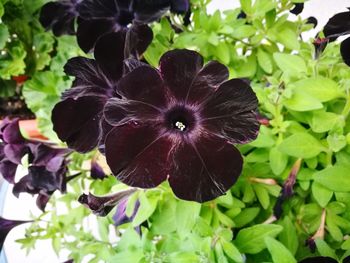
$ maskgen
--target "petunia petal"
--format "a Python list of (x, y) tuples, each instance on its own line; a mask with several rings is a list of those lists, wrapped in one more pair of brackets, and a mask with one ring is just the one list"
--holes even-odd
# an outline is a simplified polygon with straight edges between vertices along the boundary
[(143, 188), (150, 188), (158, 186), (161, 183), (166, 180), (169, 168), (167, 164), (172, 144), (158, 133), (154, 127), (140, 126), (130, 123), (120, 127), (118, 127), (112, 130), (108, 135), (106, 139), (106, 156), (107, 162), (113, 173), (121, 182), (131, 186)]
[(11, 220), (5, 219), (2, 217), (0, 217), (0, 251), (1, 251), (6, 238), (8, 234), (13, 228), (22, 224), (28, 223), (32, 221), (27, 221)]
[(231, 188), (238, 178), (242, 169), (243, 160), (239, 151), (223, 139), (215, 136), (202, 136), (196, 143), (182, 143), (174, 152), (172, 167), (169, 177), (169, 182), (172, 189), (176, 196), (185, 200), (201, 202), (206, 202), (224, 194), (227, 190)]
[(142, 0), (135, 0), (133, 4), (133, 8), (135, 13), (135, 21), (145, 23), (149, 23), (157, 20), (161, 18), (170, 8), (170, 1), (168, 0), (150, 0), (146, 1)]
[(140, 202), (138, 200), (136, 201), (132, 215), (129, 218), (126, 214), (126, 210), (128, 202), (128, 199), (124, 199), (124, 200), (120, 202), (120, 203), (117, 207), (115, 214), (113, 216), (114, 225), (118, 227), (119, 226), (132, 221), (136, 214), (140, 206)]
[(91, 210), (95, 215), (102, 216), (106, 216), (116, 205), (129, 196), (135, 192), (137, 190), (134, 188), (130, 189), (129, 189), (118, 192), (111, 195), (105, 196), (96, 196), (90, 193), (88, 195), (84, 194), (81, 195), (78, 200), (80, 203), (84, 205)]
[(70, 152), (70, 150), (62, 148), (54, 148), (50, 146), (43, 143), (39, 143), (33, 144), (35, 143), (29, 143), (28, 145), (30, 149), (33, 156), (32, 164), (38, 166), (46, 166), (50, 161), (52, 159), (56, 157), (62, 157), (66, 154)]
[(304, 8), (304, 3), (295, 3), (295, 5), (293, 9), (289, 11), (292, 13), (296, 15), (300, 14), (303, 10)]
[(61, 4), (58, 2), (50, 2), (46, 4), (41, 8), (39, 21), (45, 29), (49, 29), (55, 21), (57, 21), (59, 11), (61, 11)]
[(18, 164), (16, 165), (21, 164), (21, 160), (26, 153), (27, 152), (27, 148), (25, 144), (8, 144), (4, 146), (4, 153), (7, 159), (13, 163)]
[(209, 97), (203, 106), (202, 117), (203, 118), (202, 122), (203, 126), (218, 136), (224, 138), (232, 143), (246, 143), (253, 140), (257, 137), (259, 129), (259, 124), (256, 113), (258, 104), (257, 97), (247, 82), (241, 79), (232, 79), (222, 84), (211, 97)]
[(346, 63), (349, 67), (350, 65), (350, 37), (346, 39), (341, 43), (341, 47), (340, 49), (342, 58), (343, 58), (344, 63)]
[(160, 62), (160, 71), (164, 80), (166, 85), (171, 91), (175, 97), (180, 100), (184, 100), (187, 95), (191, 85), (195, 77), (202, 67), (203, 65), (203, 59), (197, 52), (188, 50), (177, 50), (179, 49), (167, 52), (161, 57)]
[(339, 13), (330, 18), (329, 20), (325, 26), (323, 31), (325, 36), (325, 37), (329, 38), (330, 41), (333, 41), (337, 39), (337, 37), (350, 33), (350, 12), (348, 11), (346, 12)]
[(157, 121), (159, 114), (160, 110), (150, 104), (139, 101), (119, 99), (115, 98), (110, 98), (107, 102), (104, 109), (104, 116), (106, 120), (110, 125), (115, 126), (120, 126), (132, 121), (133, 122), (140, 122), (144, 123), (151, 122), (155, 125), (161, 121), (161, 119)]
[(119, 81), (117, 89), (119, 94), (129, 100), (138, 101), (152, 105), (156, 107), (160, 107), (164, 106), (166, 102), (164, 86), (163, 82), (159, 73), (157, 70), (149, 66), (140, 66), (125, 76)]
[(83, 20), (78, 23), (77, 32), (77, 41), (79, 46), (84, 52), (88, 53), (93, 50), (98, 39), (105, 34), (111, 32), (118, 30), (119, 28), (112, 19), (93, 19)]
[(18, 165), (8, 160), (2, 160), (0, 163), (0, 175), (8, 182), (13, 184), (15, 181), (15, 177)]
[(123, 71), (124, 75), (128, 74), (129, 73), (135, 69), (142, 66), (147, 66), (149, 65), (137, 59), (132, 58), (128, 58), (123, 61)]
[(189, 10), (190, 6), (190, 1), (188, 0), (171, 0), (171, 12), (178, 13), (185, 13)]
[(39, 209), (44, 212), (47, 204), (48, 203), (51, 196), (46, 194), (38, 194), (36, 201), (36, 204)]
[(24, 142), (25, 140), (22, 135), (20, 131), (19, 124), (19, 119), (17, 118), (7, 123), (7, 124), (4, 128), (3, 126), (2, 136), (3, 140), (5, 143), (14, 144), (20, 144)]
[(84, 0), (79, 6), (78, 8), (79, 14), (83, 19), (95, 19), (106, 18), (111, 17), (109, 18), (115, 17), (115, 16), (118, 12), (119, 8), (118, 4), (123, 1), (117, 0), (119, 1), (113, 0)]
[(91, 165), (90, 174), (91, 178), (98, 180), (96, 179), (98, 179), (102, 180), (108, 177), (105, 173), (101, 166), (95, 161), (91, 161)]
[(138, 24), (134, 23), (134, 25), (127, 30), (127, 32), (125, 44), (125, 53), (127, 58), (131, 55), (138, 57), (140, 57), (151, 43), (153, 39), (153, 32), (151, 28), (147, 25), (143, 24)]
[(226, 66), (216, 61), (212, 61), (207, 64), (199, 71), (197, 75), (193, 81), (186, 97), (186, 101), (190, 103), (201, 103), (205, 98), (214, 93), (216, 88), (221, 84), (229, 78), (229, 72)]
[(124, 50), (126, 33), (125, 31), (117, 31), (119, 32), (114, 32), (106, 34), (99, 39), (96, 44), (94, 52), (95, 58), (99, 66), (110, 80), (118, 81), (122, 75), (123, 71)]
[(107, 98), (105, 97), (97, 97), (88, 96), (84, 97), (81, 97), (76, 100), (70, 98), (56, 104), (53, 110), (52, 115), (53, 129), (61, 140), (67, 143), (69, 147), (80, 152), (86, 152), (90, 151), (97, 146), (100, 136), (101, 129), (100, 128), (100, 120), (102, 116), (102, 111)]

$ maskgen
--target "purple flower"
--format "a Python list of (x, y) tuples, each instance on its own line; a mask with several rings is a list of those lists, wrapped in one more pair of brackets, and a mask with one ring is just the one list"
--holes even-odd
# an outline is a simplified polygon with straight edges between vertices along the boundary
[(224, 194), (235, 182), (241, 173), (243, 160), (240, 153), (232, 144), (246, 143), (256, 138), (259, 128), (259, 124), (256, 114), (258, 102), (254, 93), (247, 82), (241, 79), (233, 79), (228, 81), (228, 71), (225, 66), (215, 61), (210, 62), (203, 67), (203, 59), (197, 52), (186, 50), (174, 50), (164, 54), (160, 60), (160, 70), (144, 65), (136, 68), (122, 78), (118, 85), (118, 92), (123, 99), (113, 98), (108, 101), (104, 110), (104, 114), (107, 121), (113, 128), (108, 134), (105, 142), (107, 162), (115, 176), (124, 183), (131, 186), (143, 188), (153, 188), (168, 179), (171, 187), (176, 195), (182, 199), (204, 202)]
[(39, 20), (43, 27), (47, 30), (52, 29), (55, 36), (59, 36), (65, 34), (71, 35), (75, 34), (75, 21), (78, 14), (77, 9), (81, 0), (60, 0), (56, 2), (50, 2), (44, 5), (41, 10)]
[(19, 119), (10, 120), (7, 118), (5, 118), (0, 126), (0, 140), (3, 142), (0, 142), (0, 174), (10, 183), (14, 183), (15, 176), (18, 164), (19, 165), (23, 157), (28, 151), (25, 138), (21, 135), (19, 125)]
[(130, 189), (129, 189), (118, 192), (111, 195), (105, 196), (96, 196), (90, 193), (88, 195), (84, 194), (81, 195), (78, 200), (80, 203), (84, 205), (91, 210), (96, 215), (101, 216), (105, 216), (117, 205), (123, 200), (135, 192), (137, 190), (134, 188)]
[(128, 202), (128, 199), (124, 199), (124, 200), (120, 202), (120, 203), (117, 207), (116, 211), (113, 217), (114, 225), (118, 227), (119, 226), (132, 221), (136, 215), (137, 212), (140, 206), (140, 203), (137, 199), (137, 203), (136, 201), (135, 206), (132, 214), (129, 218), (126, 214), (126, 210)]
[(292, 13), (296, 15), (300, 14), (303, 10), (304, 8), (304, 3), (295, 3), (295, 5), (293, 9), (289, 11), (291, 12), (289, 13)]
[(27, 223), (32, 221), (27, 221), (9, 220), (5, 219), (1, 217), (0, 218), (0, 251), (1, 251), (6, 238), (9, 232), (15, 227), (22, 224)]
[(108, 177), (105, 173), (103, 169), (96, 161), (92, 160), (91, 163), (90, 175), (93, 179), (97, 180), (98, 179), (102, 180)]
[[(346, 12), (339, 13), (330, 18), (329, 20), (325, 26), (323, 31), (325, 36), (330, 42), (335, 41), (338, 37), (350, 34), (350, 12), (348, 11)], [(340, 49), (342, 57), (345, 63), (349, 66), (350, 66), (350, 37), (346, 39), (341, 43), (341, 47)]]
[(337, 263), (338, 261), (332, 258), (328, 257), (323, 257), (319, 256), (317, 257), (307, 258), (300, 261), (298, 262), (301, 263)]

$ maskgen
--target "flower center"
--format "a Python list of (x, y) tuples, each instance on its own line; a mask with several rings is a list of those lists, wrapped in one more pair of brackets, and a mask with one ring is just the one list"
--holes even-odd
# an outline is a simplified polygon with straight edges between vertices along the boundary
[(196, 125), (197, 121), (196, 119), (197, 119), (193, 110), (185, 108), (186, 107), (175, 107), (171, 109), (166, 113), (165, 118), (166, 125), (170, 130), (183, 133), (191, 131)]

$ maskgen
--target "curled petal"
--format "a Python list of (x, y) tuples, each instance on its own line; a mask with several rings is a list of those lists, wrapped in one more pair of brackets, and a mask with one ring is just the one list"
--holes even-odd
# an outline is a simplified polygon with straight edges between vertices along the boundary
[(102, 116), (102, 111), (107, 98), (105, 97), (100, 97), (84, 96), (86, 97), (81, 97), (76, 100), (69, 98), (56, 104), (53, 110), (52, 115), (53, 129), (61, 140), (67, 143), (69, 147), (80, 152), (86, 152), (90, 151), (97, 146), (101, 135), (100, 120)]
[(185, 99), (189, 91), (191, 85), (194, 79), (197, 74), (201, 69), (203, 65), (203, 59), (201, 55), (194, 51), (186, 50), (177, 50), (179, 49), (167, 52), (161, 57), (160, 62), (160, 71), (166, 85), (177, 99)]
[(172, 163), (172, 168), (169, 177), (169, 182), (172, 189), (176, 196), (185, 200), (200, 202), (205, 202), (225, 194), (226, 191), (231, 188), (238, 178), (242, 169), (243, 160), (239, 151), (234, 147), (226, 142), (226, 140), (215, 137), (203, 136), (195, 143), (182, 143), (174, 152)]
[(51, 196), (52, 195), (44, 194), (38, 194), (36, 201), (36, 204), (39, 209), (44, 212), (47, 204)]
[(11, 121), (7, 121), (1, 129), (2, 130), (1, 135), (2, 140), (6, 143), (11, 144), (19, 144), (24, 143), (25, 140), (22, 135), (20, 131), (19, 124), (19, 119), (17, 118)]
[(137, 199), (137, 203), (136, 201), (135, 206), (132, 214), (129, 218), (126, 214), (126, 210), (128, 202), (128, 199), (124, 199), (124, 200), (120, 202), (120, 203), (117, 207), (116, 211), (113, 217), (114, 225), (118, 227), (119, 226), (132, 221), (136, 214), (139, 208), (140, 204), (140, 203)]
[(8, 182), (13, 184), (15, 181), (15, 177), (18, 165), (8, 160), (3, 160), (1, 161), (0, 162), (0, 175)]
[(119, 203), (124, 199), (132, 194), (137, 190), (134, 188), (126, 190), (122, 191), (121, 191), (111, 195), (105, 196), (96, 196), (90, 193), (88, 195), (84, 194), (79, 197), (78, 201), (85, 206), (91, 210), (96, 215), (101, 216), (105, 216)]
[(172, 145), (166, 138), (161, 136), (154, 127), (140, 126), (136, 124), (130, 123), (123, 126), (115, 128), (109, 133), (106, 139), (106, 156), (107, 162), (113, 173), (120, 181), (130, 186), (145, 188), (152, 188), (157, 186), (161, 183), (166, 180), (168, 173), (168, 158)]
[(230, 143), (246, 143), (253, 140), (257, 137), (259, 129), (259, 124), (256, 113), (258, 104), (258, 101), (256, 95), (246, 81), (239, 79), (232, 79), (222, 84), (211, 97), (209, 97), (205, 103), (204, 102), (202, 115), (203, 119), (203, 126), (220, 137), (227, 139)]
[(331, 41), (335, 40), (340, 36), (350, 33), (350, 12), (348, 11), (346, 12), (339, 13), (330, 18), (329, 20), (325, 26), (323, 31), (326, 38), (327, 38)]
[(300, 14), (303, 10), (304, 8), (304, 3), (296, 3), (293, 9), (289, 11), (292, 13), (296, 15)]
[(46, 166), (53, 158), (58, 157), (63, 157), (70, 152), (70, 150), (61, 148), (54, 148), (50, 146), (43, 143), (35, 143), (37, 144), (32, 143), (28, 144), (28, 145), (31, 151), (31, 153), (33, 157), (32, 164), (38, 166)]
[(7, 235), (13, 228), (22, 224), (28, 223), (32, 221), (27, 221), (11, 220), (5, 219), (1, 217), (0, 218), (0, 251), (1, 251)]

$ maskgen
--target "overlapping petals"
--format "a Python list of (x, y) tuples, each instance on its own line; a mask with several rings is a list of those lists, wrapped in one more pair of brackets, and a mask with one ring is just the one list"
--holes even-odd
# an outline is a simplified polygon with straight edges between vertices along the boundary
[(59, 36), (65, 34), (71, 35), (75, 34), (75, 21), (78, 15), (77, 9), (81, 1), (82, 0), (62, 0), (55, 2), (50, 2), (46, 4), (42, 7), (39, 20), (43, 26), (46, 30), (52, 29), (54, 35)]
[(246, 80), (234, 79), (227, 82), (228, 70), (220, 63), (213, 61), (203, 67), (203, 59), (197, 52), (186, 50), (174, 50), (163, 55), (160, 61), (160, 70), (155, 69), (149, 66), (139, 66), (121, 79), (118, 85), (118, 89), (121, 99), (110, 99), (106, 105), (104, 111), (106, 121), (115, 128), (110, 131), (105, 141), (107, 162), (118, 179), (131, 186), (145, 188), (155, 187), (167, 179), (174, 192), (179, 198), (201, 202), (207, 201), (224, 194), (236, 181), (242, 170), (242, 158), (239, 152), (232, 144), (239, 143), (246, 143), (256, 138), (259, 128), (256, 112), (258, 103), (255, 95)]
[(14, 228), (22, 224), (28, 223), (32, 221), (24, 221), (14, 220), (10, 220), (0, 217), (0, 251), (1, 251), (6, 238), (9, 232)]

